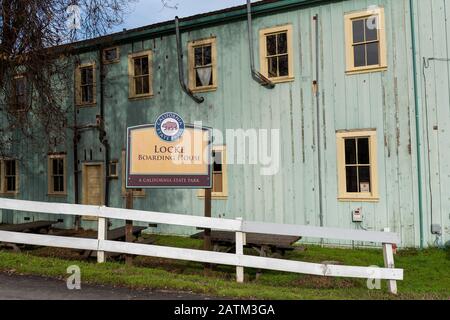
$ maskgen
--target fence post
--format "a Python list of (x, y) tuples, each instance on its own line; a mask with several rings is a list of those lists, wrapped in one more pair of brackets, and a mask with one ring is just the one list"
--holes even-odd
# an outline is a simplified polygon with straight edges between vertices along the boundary
[[(235, 246), (236, 250), (235, 251), (236, 255), (243, 255), (243, 249), (246, 241), (245, 238), (245, 233), (241, 232), (236, 232), (236, 237)], [(236, 266), (236, 279), (238, 283), (243, 283), (244, 281), (244, 267), (240, 266)], [(240, 221), (241, 221), (241, 227), (243, 218), (235, 218)]]
[[(100, 240), (106, 240), (107, 238), (107, 219), (102, 217), (99, 217), (98, 220), (98, 239), (100, 244)], [(106, 261), (105, 256), (105, 252), (103, 251), (97, 251), (97, 262), (99, 263), (103, 263)]]
[[(393, 251), (393, 245), (389, 243), (383, 243), (383, 250), (384, 264), (386, 268), (395, 268), (394, 258)], [(397, 285), (396, 280), (387, 280), (388, 290), (389, 292), (393, 294), (397, 294)], [(390, 232), (389, 228), (385, 228), (384, 231), (386, 232)]]

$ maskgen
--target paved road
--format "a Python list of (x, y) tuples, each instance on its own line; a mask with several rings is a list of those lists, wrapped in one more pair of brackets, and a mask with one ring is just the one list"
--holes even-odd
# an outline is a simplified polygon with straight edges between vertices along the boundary
[(31, 276), (23, 276), (4, 274), (0, 273), (0, 300), (17, 300), (21, 299), (32, 300), (190, 300), (194, 299), (207, 300), (212, 298), (188, 293), (159, 291), (135, 290), (124, 288), (117, 288), (106, 286), (81, 285), (81, 290), (68, 290), (65, 281)]

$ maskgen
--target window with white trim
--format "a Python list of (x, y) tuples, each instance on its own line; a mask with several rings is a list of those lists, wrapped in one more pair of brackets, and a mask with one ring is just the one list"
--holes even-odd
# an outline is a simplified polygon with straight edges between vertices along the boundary
[(53, 154), (48, 156), (48, 194), (53, 195), (67, 195), (67, 181), (66, 158), (66, 154)]
[(377, 9), (347, 14), (345, 16), (346, 57), (347, 63), (347, 73), (356, 73), (376, 71), (384, 71), (387, 67), (385, 25), (384, 8), (375, 8)]
[(139, 52), (135, 53), (129, 55), (129, 98), (141, 98), (150, 97), (153, 95), (152, 82), (152, 51), (148, 50), (148, 51)]
[(376, 130), (365, 130), (363, 131), (347, 131), (337, 132), (337, 159), (339, 184), (339, 199), (350, 201), (375, 201), (379, 200), (378, 189), (377, 155)]
[(1, 180), (0, 187), (0, 193), (5, 194), (14, 194), (18, 193), (19, 189), (18, 161), (14, 159), (2, 159), (0, 162), (0, 176)]

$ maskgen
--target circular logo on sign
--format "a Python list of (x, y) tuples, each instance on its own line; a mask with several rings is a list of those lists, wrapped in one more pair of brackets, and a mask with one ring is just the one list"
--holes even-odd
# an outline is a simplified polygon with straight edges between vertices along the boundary
[(163, 140), (170, 142), (175, 141), (181, 137), (185, 129), (185, 125), (183, 119), (177, 113), (171, 112), (167, 112), (160, 115), (157, 119), (155, 123), (155, 127), (157, 135)]

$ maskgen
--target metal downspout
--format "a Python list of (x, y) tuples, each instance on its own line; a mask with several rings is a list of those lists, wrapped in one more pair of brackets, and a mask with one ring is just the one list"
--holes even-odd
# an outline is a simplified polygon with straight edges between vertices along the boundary
[[(319, 64), (319, 17), (317, 13), (313, 18), (315, 23), (315, 47), (316, 71), (316, 79), (314, 85), (315, 94), (316, 98), (316, 103), (317, 139), (317, 145), (318, 171), (318, 176), (319, 210), (319, 214), (320, 226), (323, 227), (324, 225), (323, 208), (323, 204), (322, 177), (321, 168), (322, 170), (321, 146), (320, 123), (320, 105), (319, 80), (320, 73), (319, 69), (320, 65)], [(323, 239), (320, 240), (323, 241)]]
[(176, 37), (177, 49), (178, 64), (179, 78), (180, 84), (184, 92), (193, 99), (196, 103), (200, 103), (204, 102), (204, 98), (195, 96), (191, 90), (186, 86), (184, 78), (183, 56), (181, 42), (181, 36), (179, 28), (179, 19), (177, 15), (175, 18)]
[[(79, 134), (77, 127), (78, 126), (77, 119), (76, 90), (76, 85), (75, 80), (73, 85), (74, 99), (74, 122), (73, 145), (73, 157), (74, 165), (73, 163), (74, 187), (74, 200), (75, 204), (79, 204), (79, 177), (78, 154), (78, 144), (80, 139)], [(75, 230), (79, 230), (81, 226), (81, 216), (77, 215), (75, 218)]]
[(421, 150), (420, 123), (419, 106), (419, 101), (418, 90), (419, 90), (417, 78), (416, 43), (416, 39), (414, 11), (414, 0), (409, 0), (410, 10), (411, 35), (412, 39), (412, 49), (413, 71), (414, 88), (415, 108), (415, 121), (416, 139), (417, 167), (418, 179), (419, 213), (420, 235), (420, 248), (423, 249), (424, 247), (424, 242), (423, 203), (422, 180), (422, 173)]
[(251, 5), (251, 0), (247, 0), (247, 18), (248, 36), (249, 46), (250, 58), (251, 74), (253, 79), (260, 84), (265, 87), (271, 89), (275, 87), (275, 84), (268, 79), (263, 75), (255, 69), (254, 61), (253, 40), (252, 16)]

